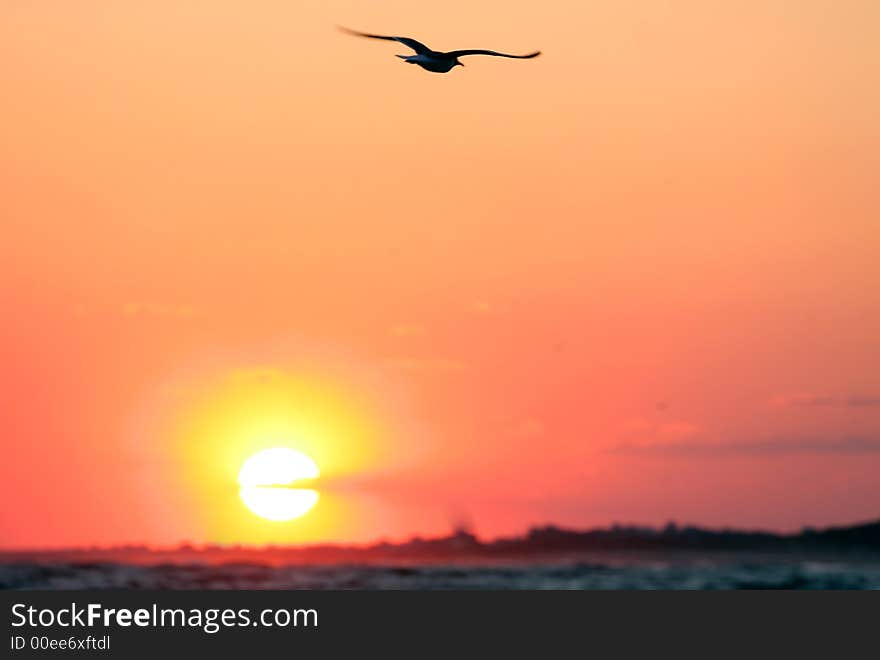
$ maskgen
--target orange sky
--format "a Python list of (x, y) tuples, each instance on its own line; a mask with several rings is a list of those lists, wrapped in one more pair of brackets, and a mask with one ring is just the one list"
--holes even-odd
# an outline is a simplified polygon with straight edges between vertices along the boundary
[[(879, 4), (870, 0), (526, 2), (448, 0), (440, 10), (413, 1), (10, 1), (0, 4), (0, 260), (2, 441), (0, 547), (120, 543), (361, 541), (445, 532), (454, 521), (469, 520), (483, 536), (520, 531), (531, 523), (689, 522), (788, 529), (877, 517), (880, 498), (880, 206)], [(306, 518), (283, 524), (259, 521), (236, 500), (235, 471), (251, 450), (279, 443), (306, 450), (323, 468), (322, 500)], [(531, 62), (474, 57), (447, 76), (430, 74), (393, 58), (404, 47), (336, 33), (333, 24), (416, 37), (439, 49), (484, 47), (545, 54)]]

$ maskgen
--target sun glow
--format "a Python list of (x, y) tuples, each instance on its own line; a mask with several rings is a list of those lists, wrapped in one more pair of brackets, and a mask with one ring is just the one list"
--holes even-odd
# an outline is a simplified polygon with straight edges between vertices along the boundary
[(293, 487), (294, 482), (316, 479), (319, 475), (319, 469), (313, 460), (301, 452), (287, 448), (279, 447), (262, 450), (249, 457), (242, 466), (238, 474), (239, 492), (241, 498), (247, 508), (255, 514), (265, 519), (275, 521), (287, 521), (303, 516), (314, 507), (320, 497), (315, 489)]
[[(402, 460), (400, 451), (389, 457), (390, 440), (404, 433), (382, 399), (375, 399), (362, 393), (369, 389), (357, 374), (348, 377), (300, 368), (243, 367), (182, 376), (161, 405), (168, 405), (168, 414), (154, 433), (170, 437), (169, 453), (175, 457), (174, 484), (180, 494), (176, 505), (190, 516), (182, 532), (218, 543), (278, 544), (316, 542), (368, 528), (363, 510), (373, 505), (362, 498), (351, 497), (349, 483)], [(305, 455), (285, 468), (292, 453)], [(269, 460), (253, 458), (269, 449)], [(290, 524), (272, 522), (295, 519)], [(155, 484), (144, 483), (145, 491)]]

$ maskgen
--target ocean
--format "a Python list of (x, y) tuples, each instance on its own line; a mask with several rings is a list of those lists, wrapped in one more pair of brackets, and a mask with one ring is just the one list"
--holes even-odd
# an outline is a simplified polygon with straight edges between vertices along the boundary
[(232, 589), (405, 590), (630, 590), (653, 589), (691, 590), (698, 589), (880, 589), (880, 559), (862, 560), (792, 560), (762, 557), (689, 557), (683, 559), (676, 557), (615, 560), (589, 558), (551, 563), (516, 562), (488, 565), (299, 565), (274, 566), (249, 564), (204, 565), (194, 564), (130, 565), (119, 563), (0, 564), (0, 588), (57, 590), (86, 589)]

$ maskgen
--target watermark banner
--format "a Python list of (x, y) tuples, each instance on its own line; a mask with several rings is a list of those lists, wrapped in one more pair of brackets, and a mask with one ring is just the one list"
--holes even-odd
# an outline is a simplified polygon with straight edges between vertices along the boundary
[(180, 658), (189, 653), (239, 657), (246, 653), (318, 654), (310, 657), (334, 657), (342, 653), (380, 653), (397, 657), (417, 657), (442, 651), (453, 657), (468, 657), (480, 647), (484, 652), (585, 653), (596, 651), (621, 653), (738, 650), (744, 653), (785, 653), (822, 649), (835, 655), (868, 649), (872, 645), (880, 597), (877, 592), (390, 592), (264, 591), (158, 592), (83, 591), (26, 592), (0, 591), (6, 624), (6, 657), (87, 657), (154, 658), (160, 653)]

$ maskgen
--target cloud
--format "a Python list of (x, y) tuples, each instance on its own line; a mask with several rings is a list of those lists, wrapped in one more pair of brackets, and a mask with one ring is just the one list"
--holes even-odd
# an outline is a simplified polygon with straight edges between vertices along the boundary
[(880, 407), (880, 397), (864, 396), (851, 396), (846, 400), (846, 404), (850, 407)]
[(773, 407), (798, 408), (855, 408), (880, 407), (880, 396), (857, 394), (846, 396), (836, 396), (824, 394), (800, 393), (773, 396), (770, 402)]
[(534, 418), (525, 418), (513, 424), (510, 430), (510, 435), (522, 438), (537, 438), (545, 435), (547, 430), (545, 425), (541, 420)]
[(867, 454), (880, 453), (880, 438), (860, 437), (845, 437), (843, 438), (775, 438), (734, 442), (700, 441), (690, 440), (639, 442), (623, 442), (611, 448), (609, 453), (690, 457), (705, 456), (709, 457), (733, 455), (773, 455), (796, 454)]
[(684, 421), (673, 421), (659, 424), (656, 429), (657, 434), (663, 437), (678, 439), (690, 438), (699, 434), (702, 430), (698, 425)]
[(692, 438), (701, 434), (704, 430), (695, 423), (683, 420), (676, 420), (657, 422), (640, 419), (630, 419), (619, 426), (617, 437), (626, 440), (634, 440), (641, 444), (649, 442), (665, 442), (682, 440)]
[(396, 357), (387, 362), (391, 367), (402, 371), (415, 372), (432, 372), (447, 373), (462, 372), (468, 369), (468, 364), (460, 360), (443, 358)]
[(484, 300), (478, 300), (473, 302), (473, 310), (479, 314), (487, 314), (491, 313), (492, 309), (491, 305), (488, 301)]
[(392, 326), (389, 331), (392, 336), (399, 337), (416, 337), (425, 335), (426, 329), (421, 325), (413, 323), (399, 323)]
[(152, 301), (134, 301), (123, 304), (121, 310), (123, 314), (128, 317), (176, 318), (186, 319), (194, 317), (197, 313), (196, 308), (188, 304), (169, 304)]

